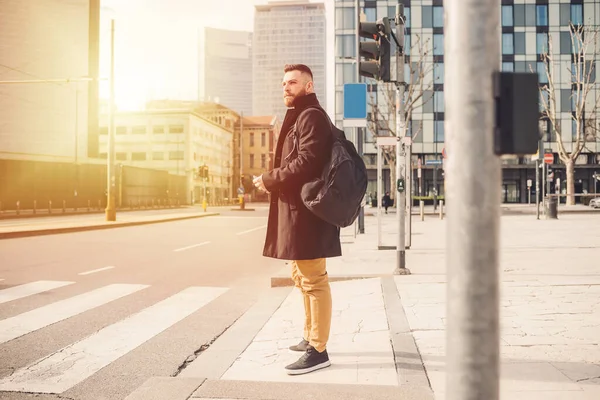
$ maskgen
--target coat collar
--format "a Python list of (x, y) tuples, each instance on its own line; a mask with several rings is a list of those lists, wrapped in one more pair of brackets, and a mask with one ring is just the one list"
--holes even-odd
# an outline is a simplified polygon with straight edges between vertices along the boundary
[(315, 93), (311, 93), (300, 97), (295, 100), (294, 108), (293, 108), (296, 112), (298, 114), (305, 109), (311, 106), (319, 106), (319, 102)]

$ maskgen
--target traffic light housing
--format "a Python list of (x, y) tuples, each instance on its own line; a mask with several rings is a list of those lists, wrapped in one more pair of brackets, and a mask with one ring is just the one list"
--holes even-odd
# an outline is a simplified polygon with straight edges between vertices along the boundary
[[(359, 67), (360, 75), (378, 80), (378, 81), (391, 82), (390, 64), (391, 50), (390, 36), (391, 32), (391, 26), (388, 18), (384, 17), (376, 22), (360, 22), (359, 27), (359, 36), (365, 38), (374, 40), (372, 41), (361, 41), (359, 44)], [(360, 61), (361, 56), (365, 58), (365, 61)]]
[(209, 171), (208, 166), (204, 165), (199, 167), (198, 168), (198, 178), (207, 179), (208, 179), (209, 175)]

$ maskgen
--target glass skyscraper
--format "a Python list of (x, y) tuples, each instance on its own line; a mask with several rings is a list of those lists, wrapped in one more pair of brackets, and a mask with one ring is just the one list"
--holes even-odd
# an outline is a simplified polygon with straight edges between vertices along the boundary
[[(573, 139), (571, 76), (570, 72), (572, 55), (569, 28), (570, 23), (596, 27), (600, 22), (600, 1), (566, 0), (501, 0), (501, 32), (502, 70), (519, 72), (540, 71), (539, 78), (541, 84), (547, 82), (541, 55), (547, 49), (548, 37), (552, 38), (556, 61), (557, 110), (560, 114), (563, 141), (568, 151)], [(428, 42), (431, 50), (424, 60), (430, 67), (430, 72), (424, 81), (425, 90), (421, 101), (417, 102), (407, 134), (415, 133), (412, 160), (415, 170), (419, 158), (423, 166), (421, 194), (427, 196), (433, 194), (434, 182), (433, 166), (426, 163), (441, 159), (445, 141), (444, 122), (444, 59), (450, 55), (444, 54), (444, 9), (442, 0), (404, 0), (407, 21), (406, 41), (407, 49), (418, 40)], [(356, 13), (354, 0), (335, 0), (335, 106), (336, 124), (341, 127), (343, 123), (343, 84), (356, 82), (356, 41), (355, 37)], [(504, 161), (502, 202), (526, 203), (528, 198), (527, 180), (535, 180), (535, 163), (528, 157)], [(575, 193), (600, 191), (600, 185), (592, 177), (595, 171), (600, 172), (599, 139), (589, 137), (585, 149), (575, 162)], [(364, 20), (373, 22), (383, 17), (394, 18), (397, 0), (360, 0)], [(547, 121), (540, 121), (540, 128), (544, 133), (544, 148), (555, 153), (554, 178), (560, 177), (562, 192), (565, 187), (565, 167), (557, 156), (558, 145)], [(373, 128), (382, 124), (370, 124), (369, 131), (365, 137), (365, 160), (370, 170), (370, 191), (374, 192), (376, 185), (376, 150), (373, 144), (375, 136), (389, 133), (375, 132)], [(369, 91), (380, 107), (385, 106), (388, 96), (381, 92), (392, 90), (381, 87), (390, 84), (380, 84), (370, 79), (360, 78), (368, 84)], [(437, 194), (443, 194), (443, 170), (437, 170)], [(407, 54), (405, 73), (409, 71), (408, 64), (416, 62), (416, 54)], [(388, 176), (389, 172), (384, 172), (385, 190), (389, 190)], [(415, 185), (414, 193), (418, 195), (416, 171), (413, 181)], [(590, 93), (590, 98), (596, 99), (599, 88)], [(594, 115), (590, 117), (597, 126), (597, 119)], [(392, 60), (392, 72), (395, 68), (394, 54)], [(371, 118), (373, 113), (369, 103)]]

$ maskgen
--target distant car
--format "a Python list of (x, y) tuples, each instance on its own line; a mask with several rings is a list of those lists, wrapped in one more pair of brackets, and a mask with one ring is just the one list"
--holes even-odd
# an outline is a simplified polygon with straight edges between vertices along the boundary
[(600, 208), (600, 197), (598, 197), (590, 200), (589, 205), (590, 207), (595, 208)]

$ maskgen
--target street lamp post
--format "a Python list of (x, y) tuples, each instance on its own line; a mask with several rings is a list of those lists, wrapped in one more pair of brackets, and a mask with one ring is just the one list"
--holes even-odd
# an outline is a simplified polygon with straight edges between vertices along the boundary
[(107, 206), (105, 210), (106, 221), (116, 221), (115, 191), (116, 187), (115, 182), (115, 152), (115, 148), (114, 101), (114, 18), (111, 21), (111, 55), (110, 78), (110, 89), (108, 113), (109, 117), (108, 130), (107, 168)]

